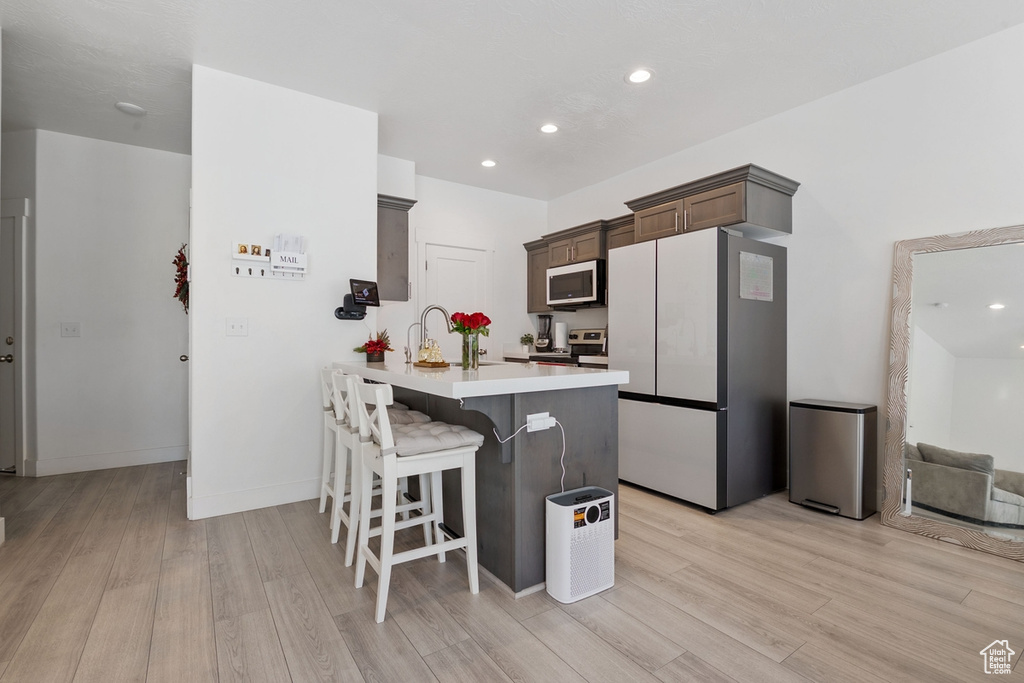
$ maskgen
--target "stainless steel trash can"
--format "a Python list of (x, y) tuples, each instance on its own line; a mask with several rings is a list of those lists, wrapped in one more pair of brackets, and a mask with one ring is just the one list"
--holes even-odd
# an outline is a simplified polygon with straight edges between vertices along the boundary
[(873, 489), (876, 485), (877, 451), (877, 408), (873, 405), (807, 399), (790, 402), (790, 502), (851, 518), (861, 520), (875, 513)]

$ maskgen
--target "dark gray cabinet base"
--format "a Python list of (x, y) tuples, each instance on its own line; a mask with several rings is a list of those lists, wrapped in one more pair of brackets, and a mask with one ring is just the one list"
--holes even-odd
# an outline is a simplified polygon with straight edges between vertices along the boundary
[[(476, 469), (479, 563), (518, 594), (545, 582), (545, 496), (561, 491), (562, 470), (559, 461), (563, 443), (557, 426), (543, 431), (529, 432), (525, 429), (505, 444), (498, 443), (494, 429), (505, 439), (526, 422), (526, 415), (546, 411), (562, 424), (566, 438), (564, 490), (593, 485), (618, 493), (618, 421), (617, 386), (559, 390), (462, 399), (447, 399), (394, 386), (395, 398), (439, 420), (470, 427), (485, 436), (485, 442), (477, 454)], [(457, 472), (445, 473), (443, 487), (445, 524), (461, 535), (461, 492)]]

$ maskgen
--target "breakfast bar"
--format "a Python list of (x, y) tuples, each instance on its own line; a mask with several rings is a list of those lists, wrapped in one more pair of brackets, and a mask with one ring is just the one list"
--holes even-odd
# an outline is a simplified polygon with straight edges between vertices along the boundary
[[(618, 471), (618, 385), (628, 382), (628, 372), (523, 363), (484, 363), (476, 370), (463, 370), (460, 366), (427, 368), (397, 363), (336, 362), (335, 367), (368, 380), (392, 384), (396, 399), (441, 421), (464, 425), (484, 435), (485, 442), (476, 455), (479, 564), (518, 594), (534, 590), (545, 582), (545, 497), (556, 492), (595, 485), (617, 493)], [(461, 535), (461, 493), (457, 477), (446, 477), (443, 490), (446, 525)], [(559, 423), (541, 431), (527, 431), (527, 416), (546, 412)]]

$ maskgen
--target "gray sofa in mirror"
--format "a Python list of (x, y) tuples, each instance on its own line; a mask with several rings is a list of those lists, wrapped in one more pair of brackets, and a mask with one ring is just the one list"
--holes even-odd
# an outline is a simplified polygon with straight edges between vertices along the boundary
[(924, 443), (913, 444), (906, 445), (905, 467), (912, 472), (912, 504), (924, 509), (978, 525), (995, 527), (1024, 529), (1024, 473), (995, 469), (992, 455), (956, 451)]

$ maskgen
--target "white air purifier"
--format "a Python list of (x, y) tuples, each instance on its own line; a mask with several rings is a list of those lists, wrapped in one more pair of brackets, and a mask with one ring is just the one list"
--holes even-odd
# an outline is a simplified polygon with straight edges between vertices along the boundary
[(593, 595), (614, 585), (614, 537), (615, 525), (614, 494), (600, 487), (586, 487), (546, 496), (546, 590), (557, 601), (568, 604)]

